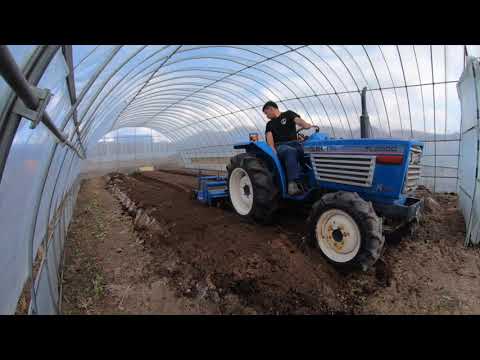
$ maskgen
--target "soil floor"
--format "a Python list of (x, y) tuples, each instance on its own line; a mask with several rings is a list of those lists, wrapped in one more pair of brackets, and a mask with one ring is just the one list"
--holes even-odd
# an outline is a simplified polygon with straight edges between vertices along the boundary
[[(117, 174), (85, 180), (82, 185), (66, 245), (66, 260), (63, 284), (62, 313), (67, 314), (480, 314), (480, 248), (464, 248), (465, 225), (454, 194), (425, 194), (436, 200), (437, 208), (427, 211), (413, 236), (404, 238), (398, 245), (387, 244), (383, 258), (368, 272), (341, 273), (327, 263), (320, 253), (305, 243), (307, 214), (293, 210), (284, 210), (279, 213), (274, 226), (247, 223), (229, 209), (204, 206), (191, 198), (190, 190), (196, 187), (196, 179), (187, 171), (155, 171), (127, 175)], [(135, 203), (135, 211), (122, 204), (114, 192), (113, 186)], [(139, 209), (148, 216), (148, 221), (138, 222)]]

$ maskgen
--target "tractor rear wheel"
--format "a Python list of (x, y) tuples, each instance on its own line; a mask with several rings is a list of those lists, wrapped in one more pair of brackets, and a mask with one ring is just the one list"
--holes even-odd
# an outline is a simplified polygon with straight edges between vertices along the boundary
[(279, 190), (274, 180), (274, 176), (263, 161), (256, 157), (246, 153), (242, 153), (235, 156), (230, 159), (230, 163), (227, 165), (228, 179), (227, 183), (230, 202), (237, 213), (244, 218), (249, 218), (264, 223), (269, 223), (272, 219), (273, 214), (278, 207)]
[(336, 266), (342, 268), (367, 270), (379, 259), (382, 253), (385, 241), (382, 231), (382, 221), (376, 214), (371, 203), (364, 200), (356, 193), (352, 192), (339, 191), (334, 193), (328, 193), (314, 204), (309, 219), (310, 240), (313, 245), (318, 248), (327, 260)]

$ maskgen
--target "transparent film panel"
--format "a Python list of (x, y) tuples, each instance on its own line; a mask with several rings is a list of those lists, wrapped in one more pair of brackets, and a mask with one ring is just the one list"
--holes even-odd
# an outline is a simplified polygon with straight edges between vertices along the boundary
[(454, 178), (446, 178), (438, 177), (436, 178), (435, 179), (435, 191), (438, 192), (456, 192), (457, 184), (457, 180)]
[(87, 142), (90, 143), (95, 143), (104, 133), (109, 131), (115, 125), (114, 122), (117, 117), (121, 113), (125, 106), (123, 103), (121, 103), (109, 108), (109, 112), (106, 113), (102, 116), (97, 116), (97, 120), (94, 124), (90, 126), (88, 133)]
[(435, 110), (433, 90), (433, 85), (426, 85), (422, 87), (423, 91), (423, 97), (425, 108), (425, 136), (424, 140), (435, 140)]
[(439, 155), (443, 155), (458, 156), (459, 152), (459, 141), (443, 141), (440, 140), (436, 141), (432, 141), (424, 142), (424, 149), (423, 151), (424, 155), (432, 155), (436, 154)]
[[(45, 165), (50, 168), (42, 194), (40, 206), (37, 217), (37, 221), (34, 236), (34, 240), (33, 253), (36, 254), (38, 247), (44, 238), (48, 224), (50, 221), (49, 215), (50, 211), (50, 201), (53, 195), (54, 187), (58, 178), (57, 174), (59, 173), (60, 167), (66, 150), (58, 145), (57, 148), (50, 164)], [(54, 207), (51, 212), (53, 214), (56, 210)], [(53, 208), (56, 204), (52, 204)]]
[(54, 303), (58, 305), (59, 276), (58, 272), (59, 268), (60, 254), (60, 245), (61, 240), (60, 237), (62, 234), (60, 230), (60, 220), (54, 230), (54, 235), (52, 238), (47, 251), (47, 259), (46, 259), (48, 266), (49, 278), (52, 291), (53, 299)]
[(343, 113), (343, 109), (339, 106), (339, 102), (335, 95), (327, 95), (318, 97), (324, 102), (325, 109), (329, 119), (332, 125), (332, 136), (338, 138), (350, 138), (351, 136), (350, 130), (345, 122), (345, 114)]
[(460, 135), (461, 113), (460, 102), (457, 91), (456, 83), (450, 83), (446, 85), (446, 90), (447, 94), (446, 98), (447, 102), (446, 119), (446, 124), (447, 132), (446, 139), (459, 139)]
[[(282, 59), (288, 59), (289, 61), (284, 63), (294, 67), (313, 89), (308, 91), (309, 94), (323, 94), (333, 92), (334, 88), (338, 91), (347, 91), (349, 79), (342, 83), (339, 79), (338, 73), (335, 69), (333, 64), (326, 64), (325, 58), (329, 56), (325, 54), (321, 55), (316, 52), (310, 47), (304, 47), (295, 52), (289, 53), (283, 57), (280, 61), (286, 61)], [(332, 56), (336, 56), (327, 49), (327, 50)], [(295, 64), (301, 64), (300, 68)], [(334, 61), (339, 61), (336, 57)], [(322, 49), (326, 49), (325, 47), (321, 47)]]
[(398, 45), (397, 48), (400, 55), (399, 59), (401, 62), (402, 75), (405, 79), (405, 85), (409, 86), (414, 85), (418, 85), (421, 83), (420, 80), (419, 68), (418, 68), (414, 50), (412, 45)]
[(368, 81), (362, 69), (357, 61), (353, 56), (348, 47), (344, 45), (332, 45), (328, 46), (329, 50), (333, 52), (341, 61), (348, 70), (352, 77), (359, 90), (366, 86), (369, 87)]
[(437, 142), (439, 140), (445, 139), (446, 127), (446, 110), (447, 112), (446, 104), (447, 106), (446, 99), (446, 88), (445, 84), (437, 84), (434, 86), (435, 98), (435, 129)]
[(11, 89), (8, 85), (3, 79), (3, 77), (0, 77), (0, 116), (2, 115), (4, 108), (8, 99), (8, 97), (11, 93)]
[(259, 133), (260, 137), (264, 138), (265, 127), (267, 120), (265, 116), (261, 113), (261, 109), (257, 108), (255, 109), (249, 109), (242, 112), (246, 125), (246, 129), (250, 132), (255, 132)]
[(480, 57), (480, 45), (467, 45), (467, 52), (469, 56)]
[[(306, 48), (298, 50), (298, 52), (291, 52), (278, 58), (277, 60), (295, 72), (295, 81), (298, 85), (298, 86), (304, 90), (304, 95), (308, 96), (316, 94), (323, 90), (324, 86), (321, 80), (323, 77), (314, 62), (301, 52)], [(342, 81), (340, 86), (336, 88), (340, 91), (345, 91), (346, 89)], [(334, 78), (338, 79), (337, 75), (333, 70)]]
[[(391, 118), (391, 110), (396, 108), (397, 103), (395, 97), (391, 96), (388, 96), (390, 90), (385, 90), (381, 91), (377, 90), (372, 90), (367, 92), (367, 109), (369, 116), (373, 134), (374, 137), (390, 137), (391, 132), (395, 129), (395, 122)], [(358, 119), (354, 124), (358, 134), (360, 134), (360, 129), (359, 116)], [(360, 95), (357, 95), (361, 100)]]
[(413, 137), (416, 139), (425, 139), (425, 105), (423, 101), (423, 88), (420, 86), (416, 86), (407, 88), (410, 104)]
[(159, 69), (173, 52), (176, 46), (141, 46), (132, 48), (128, 56), (121, 60), (125, 63), (119, 68), (114, 77), (113, 81), (109, 82), (102, 91), (99, 98), (103, 98), (108, 92), (116, 98), (122, 98), (129, 91), (141, 83), (145, 83), (148, 79), (158, 73)]
[(464, 49), (463, 45), (447, 45), (446, 54), (446, 81), (458, 81), (461, 75), (464, 68)]
[(217, 129), (216, 144), (214, 145), (225, 144), (232, 144), (238, 141), (246, 140), (248, 135), (246, 135), (242, 130), (243, 126), (240, 114), (231, 114), (223, 117), (219, 118), (217, 123), (211, 121), (212, 125)]
[(314, 114), (311, 116), (311, 124), (319, 126), (321, 132), (331, 133), (331, 128), (330, 123), (326, 115), (322, 99), (316, 96), (310, 99), (311, 107), (316, 110), (311, 112)]
[(463, 134), (462, 133), (461, 151), (461, 155), (459, 161), (459, 184), (462, 188), (469, 196), (473, 197), (474, 190), (475, 184), (475, 166), (473, 166), (478, 160), (478, 154), (476, 151), (472, 151), (472, 149), (475, 149), (478, 139), (477, 130), (474, 128), (469, 131)]
[(433, 50), (432, 46), (428, 45), (416, 45), (414, 46), (417, 57), (420, 72), (421, 84), (430, 84), (434, 82), (433, 71), (433, 66), (432, 68), (433, 60)]
[(3, 268), (0, 277), (0, 288), (1, 306), (0, 313), (13, 313), (17, 300), (27, 275), (27, 243), (32, 240), (27, 237), (34, 217), (32, 204), (34, 204), (38, 194), (41, 190), (40, 180), (47, 164), (48, 156), (55, 139), (41, 122), (34, 130), (29, 128), (31, 122), (23, 119), (14, 138), (7, 160), (0, 188), (0, 214), (0, 227), (3, 231), (4, 241), (0, 241), (0, 263)]
[(312, 85), (308, 80), (312, 81), (312, 78), (308, 79), (308, 73), (304, 68), (301, 63), (296, 63), (287, 57), (283, 56), (261, 64), (258, 67), (263, 69), (267, 75), (274, 76), (283, 84), (291, 89), (295, 93), (297, 97), (311, 96), (315, 93)]
[(413, 134), (413, 121), (411, 113), (412, 109), (412, 105), (407, 88), (396, 88), (402, 123), (402, 134), (401, 138), (411, 138)]
[(433, 74), (433, 78), (435, 83), (445, 82), (445, 58), (446, 54), (444, 45), (432, 45), (432, 52)]
[(101, 45), (94, 48), (93, 52), (89, 52), (93, 46), (85, 45), (88, 49), (81, 49), (82, 45), (74, 45), (72, 51), (73, 51), (74, 63), (79, 62), (74, 66), (76, 94), (80, 94), (84, 87), (102, 64), (110, 55), (115, 47), (112, 45)]
[(66, 79), (68, 75), (69, 71), (62, 52), (58, 51), (54, 57), (46, 70), (37, 86), (40, 88), (45, 88), (50, 90), (52, 94), (50, 101), (47, 106), (46, 110), (55, 125), (59, 127), (71, 106), (71, 104)]
[(314, 119), (313, 122), (318, 126), (320, 126), (320, 131), (327, 133), (330, 137), (334, 137), (336, 134), (335, 124), (329, 111), (330, 100), (328, 95), (321, 96), (317, 96), (312, 100), (314, 104), (319, 111), (320, 115), (319, 119)]
[(108, 83), (114, 81), (111, 75), (119, 76), (117, 72), (116, 72), (119, 68), (130, 55), (136, 51), (140, 46), (132, 46), (122, 46), (118, 52), (114, 56), (99, 75), (97, 77), (91, 87), (90, 87), (78, 108), (78, 112), (81, 119), (85, 114), (88, 106), (91, 106), (91, 102), (96, 95), (98, 91), (108, 85)]
[(75, 69), (76, 68), (78, 67), (80, 63), (87, 59), (88, 57), (99, 45), (73, 45), (72, 48), (73, 65)]
[(59, 173), (58, 178), (55, 175), (55, 181), (49, 193), (47, 201), (42, 198), (42, 206), (44, 206), (43, 203), (48, 204), (51, 202), (51, 205), (46, 211), (50, 218), (50, 224), (53, 220), (53, 217), (60, 205), (64, 194), (68, 185), (67, 183), (68, 177), (72, 170), (73, 163), (72, 160), (74, 156), (71, 151), (64, 149), (60, 158), (62, 162), (60, 162), (61, 166), (62, 166)]
[[(477, 125), (477, 94), (480, 89), (480, 82), (475, 83), (474, 79), (473, 68), (472, 66), (475, 65), (475, 61), (470, 57), (467, 62), (467, 66), (463, 74), (460, 82), (458, 86), (458, 94), (461, 100), (461, 104), (462, 124), (461, 129), (462, 133), (467, 131)], [(477, 65), (475, 73), (477, 76), (479, 68)], [(475, 88), (477, 85), (477, 91)]]
[(458, 156), (456, 155), (439, 155), (435, 156), (431, 154), (427, 154), (422, 156), (421, 164), (427, 166), (436, 166), (434, 165), (452, 168), (457, 168), (458, 166)]
[[(376, 78), (375, 73), (367, 54), (362, 46), (358, 45), (345, 45), (344, 48), (347, 54), (349, 61), (350, 66), (356, 70), (357, 76), (363, 80), (363, 85), (371, 89), (375, 89), (378, 88), (378, 83)], [(356, 82), (362, 82), (360, 80)]]
[(36, 295), (34, 299), (33, 296), (31, 302), (35, 301), (36, 305), (36, 310), (38, 314), (43, 315), (56, 315), (56, 307), (52, 292), (50, 288), (49, 279), (49, 272), (47, 268), (47, 264), (45, 260), (42, 266), (39, 273), (37, 278), (36, 289)]
[[(22, 69), (27, 62), (30, 58), (37, 46), (35, 45), (7, 45), (14, 59), (18, 66)], [(2, 112), (7, 100), (8, 100), (8, 95), (11, 89), (0, 75), (0, 116)]]
[(7, 46), (11, 53), (14, 59), (18, 66), (22, 69), (26, 64), (37, 47), (37, 45), (7, 45)]
[(119, 90), (121, 89), (121, 85), (127, 83), (129, 75), (135, 70), (137, 65), (149, 54), (148, 47), (138, 47), (130, 54), (129, 58), (122, 60), (125, 61), (130, 60), (121, 67), (118, 68), (114, 71), (117, 71), (111, 80), (103, 88), (98, 95), (96, 99), (84, 115), (85, 120), (89, 120), (93, 115), (98, 113), (109, 99), (119, 99)]

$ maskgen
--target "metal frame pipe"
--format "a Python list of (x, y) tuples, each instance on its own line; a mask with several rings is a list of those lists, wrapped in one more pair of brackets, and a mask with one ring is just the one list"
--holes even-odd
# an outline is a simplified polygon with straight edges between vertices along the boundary
[[(33, 88), (29, 83), (15, 61), (7, 46), (3, 45), (0, 45), (0, 73), (2, 76), (25, 106), (34, 111), (37, 110), (39, 103), (39, 99), (35, 94)], [(60, 142), (68, 146), (77, 153), (80, 158), (84, 158), (67, 138), (65, 134), (57, 128), (46, 111), (42, 113), (41, 121)]]

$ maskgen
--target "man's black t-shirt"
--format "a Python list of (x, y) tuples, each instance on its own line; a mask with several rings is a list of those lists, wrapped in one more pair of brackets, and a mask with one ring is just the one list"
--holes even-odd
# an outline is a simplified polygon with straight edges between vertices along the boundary
[(265, 133), (272, 132), (273, 137), (275, 144), (280, 142), (293, 141), (297, 141), (296, 129), (296, 125), (294, 119), (300, 116), (292, 111), (288, 110), (283, 112), (276, 118), (272, 119), (267, 123)]

